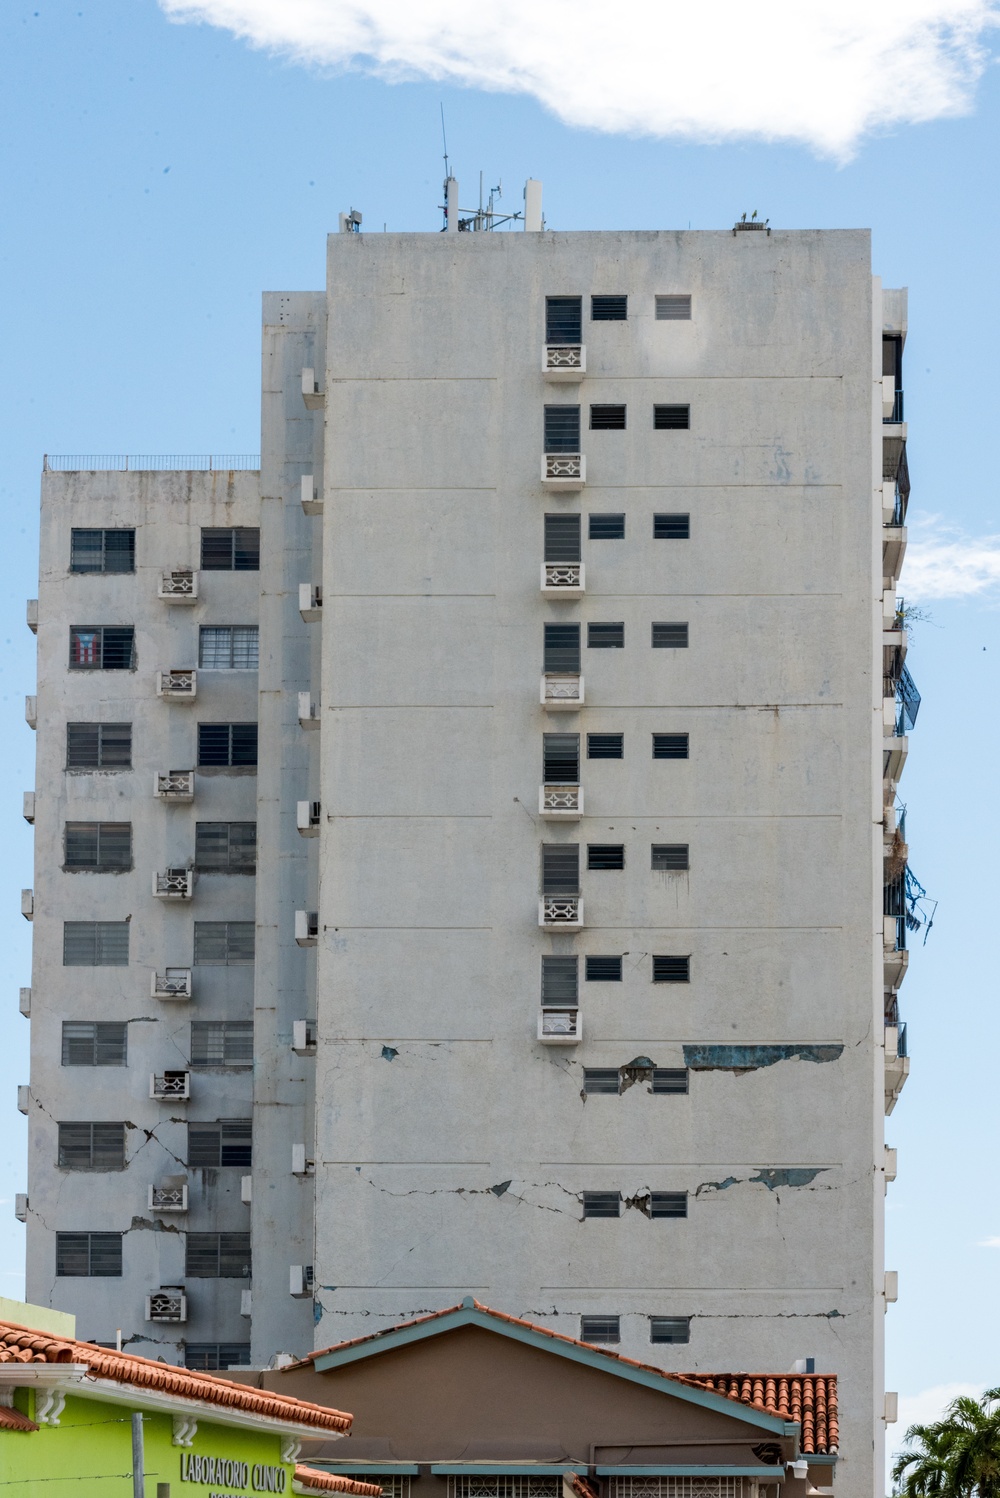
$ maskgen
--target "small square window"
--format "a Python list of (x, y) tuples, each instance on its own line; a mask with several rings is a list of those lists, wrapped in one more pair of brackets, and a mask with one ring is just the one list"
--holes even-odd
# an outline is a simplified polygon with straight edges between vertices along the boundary
[(663, 513), (653, 515), (654, 524), (653, 529), (654, 539), (690, 539), (690, 515), (686, 513)]
[(626, 430), (626, 405), (599, 404), (590, 406), (590, 430)]
[(625, 513), (590, 513), (588, 531), (589, 539), (625, 539)]
[(686, 1192), (659, 1192), (653, 1191), (650, 1196), (650, 1215), (652, 1219), (663, 1218), (687, 1218), (688, 1197)]
[(687, 759), (689, 755), (689, 735), (685, 733), (653, 733), (652, 738), (653, 743), (652, 754), (653, 760), (668, 759)]
[(690, 405), (654, 405), (654, 430), (687, 430), (690, 426)]
[(690, 1317), (682, 1317), (650, 1316), (650, 1342), (658, 1344), (687, 1344), (690, 1340)]
[(588, 759), (623, 759), (623, 733), (588, 733), (587, 738), (587, 751)]
[(592, 955), (588, 954), (585, 959), (585, 975), (587, 981), (616, 982), (622, 982), (622, 957), (618, 955), (612, 956)]
[(653, 648), (667, 648), (671, 649), (688, 648), (689, 643), (688, 622), (652, 622), (651, 631), (651, 642)]
[(618, 1095), (620, 1091), (620, 1074), (617, 1068), (585, 1068), (583, 1092), (587, 1095)]
[(652, 959), (652, 982), (657, 983), (686, 983), (690, 981), (690, 955), (654, 955)]
[(583, 1218), (619, 1218), (621, 1198), (619, 1191), (584, 1191), (582, 1194)]
[(625, 854), (624, 845), (588, 844), (588, 870), (623, 870), (625, 865)]
[(591, 296), (591, 319), (595, 321), (627, 320), (627, 295), (621, 294), (602, 294)]
[(654, 1068), (652, 1075), (652, 1094), (657, 1095), (687, 1095), (689, 1091), (689, 1075), (686, 1068)]
[(655, 314), (656, 320), (690, 320), (692, 315), (692, 298), (690, 294), (658, 294), (655, 298)]
[(581, 1316), (580, 1333), (580, 1340), (593, 1344), (616, 1344), (620, 1342), (620, 1318), (616, 1316), (592, 1316)]
[(587, 646), (591, 649), (624, 649), (624, 622), (588, 622)]
[(689, 869), (689, 845), (671, 845), (653, 844), (651, 848), (651, 866), (653, 870), (683, 871)]

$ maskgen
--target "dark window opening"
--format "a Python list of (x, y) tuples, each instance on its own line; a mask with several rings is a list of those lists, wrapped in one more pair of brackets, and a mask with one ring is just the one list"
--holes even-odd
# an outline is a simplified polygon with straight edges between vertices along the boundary
[(61, 1065), (66, 1066), (123, 1066), (127, 1064), (127, 1022), (63, 1021), (62, 1029)]
[(585, 959), (585, 976), (587, 981), (622, 982), (622, 972), (623, 960), (620, 955), (587, 955)]
[(543, 737), (543, 784), (578, 784), (580, 777), (580, 734), (560, 733), (545, 733)]
[(582, 1194), (583, 1218), (619, 1218), (621, 1211), (621, 1197), (619, 1191), (584, 1191)]
[(130, 769), (132, 760), (132, 725), (128, 723), (67, 723), (67, 769), (87, 769), (91, 768), (112, 769), (121, 768)]
[(690, 539), (690, 515), (683, 513), (663, 513), (654, 515), (654, 525), (653, 529), (654, 539)]
[(623, 745), (624, 739), (623, 733), (588, 733), (587, 738), (587, 749), (588, 759), (623, 759), (624, 755)]
[(256, 822), (198, 822), (196, 826), (195, 867), (200, 872), (253, 873), (256, 867)]
[(545, 453), (580, 452), (580, 407), (576, 405), (547, 405), (544, 409), (544, 449)]
[(604, 294), (591, 296), (591, 321), (627, 320), (627, 295), (619, 294)]
[(130, 528), (116, 529), (81, 529), (73, 528), (71, 532), (71, 572), (77, 574), (112, 574), (133, 573), (135, 569), (135, 530)]
[(201, 566), (203, 570), (259, 570), (260, 548), (260, 528), (236, 527), (232, 528), (201, 528)]
[(590, 406), (590, 430), (626, 430), (626, 405), (598, 404)]
[(580, 624), (565, 624), (545, 623), (544, 628), (543, 669), (545, 673), (579, 673), (581, 668)]
[(689, 735), (685, 733), (653, 733), (652, 738), (653, 743), (652, 754), (653, 760), (668, 759), (687, 759), (689, 755)]
[(653, 1068), (651, 1092), (655, 1095), (687, 1095), (689, 1090), (689, 1075), (687, 1069), (681, 1068)]
[(687, 870), (689, 866), (689, 845), (655, 844), (651, 846), (651, 867), (655, 870), (668, 870), (672, 871)]
[(68, 870), (85, 870), (98, 872), (130, 869), (132, 865), (132, 825), (127, 823), (66, 823), (64, 830), (64, 867)]
[(58, 1127), (58, 1166), (65, 1169), (116, 1171), (125, 1169), (125, 1123), (59, 1122)]
[(625, 866), (625, 852), (624, 845), (597, 844), (588, 844), (588, 870), (609, 870), (614, 871), (623, 870)]
[(558, 514), (545, 514), (544, 519), (544, 561), (548, 563), (571, 563), (580, 562), (582, 558), (581, 527), (581, 516), (577, 513)]
[(185, 1275), (192, 1277), (225, 1278), (248, 1278), (251, 1272), (250, 1233), (228, 1232), (208, 1232), (196, 1233), (188, 1232), (186, 1236), (186, 1256)]
[(690, 405), (654, 405), (654, 430), (687, 430), (690, 426)]
[(690, 981), (690, 955), (654, 955), (652, 959), (652, 982), (657, 983), (686, 983)]
[(130, 670), (135, 668), (134, 628), (130, 626), (70, 626), (70, 641), (69, 666), (72, 670)]
[(589, 539), (625, 539), (625, 513), (589, 513)]
[(618, 1068), (585, 1068), (583, 1092), (588, 1095), (618, 1095), (620, 1091), (620, 1074)]
[(587, 644), (589, 649), (624, 649), (624, 622), (588, 622)]
[(250, 1119), (232, 1119), (206, 1124), (188, 1124), (187, 1163), (189, 1167), (205, 1167), (209, 1168), (232, 1167), (249, 1168), (252, 1164), (252, 1124)]
[(659, 1317), (650, 1317), (650, 1342), (660, 1344), (687, 1344), (690, 1340), (690, 1317)]
[(579, 345), (582, 341), (582, 296), (552, 296), (546, 298), (546, 344), (551, 345)]
[(689, 643), (688, 622), (652, 622), (651, 631), (651, 642), (653, 648), (668, 648), (673, 649), (688, 648)]
[(194, 922), (194, 965), (234, 965), (254, 962), (255, 930), (254, 922)]
[(659, 1192), (653, 1191), (650, 1196), (650, 1215), (652, 1219), (665, 1218), (686, 1218), (688, 1214), (688, 1196), (686, 1192)]
[(231, 1367), (250, 1366), (250, 1343), (194, 1343), (188, 1342), (184, 1349), (184, 1367), (189, 1370), (208, 1371), (222, 1371)]
[(573, 1005), (578, 1003), (578, 961), (576, 956), (547, 956), (542, 956), (541, 975), (541, 1002), (543, 1007)]
[(63, 948), (63, 964), (67, 966), (126, 966), (129, 960), (129, 922), (68, 922), (64, 923)]
[(56, 1232), (56, 1275), (60, 1277), (122, 1277), (122, 1232)]
[(231, 1067), (247, 1067), (253, 1064), (253, 1021), (225, 1021), (191, 1022), (191, 1066), (202, 1068)]
[(620, 1318), (616, 1316), (591, 1316), (581, 1316), (580, 1331), (580, 1340), (593, 1344), (616, 1344), (620, 1342)]
[(542, 894), (547, 895), (578, 894), (580, 889), (579, 858), (579, 844), (568, 843), (564, 844), (542, 844)]
[(202, 767), (233, 767), (256, 766), (258, 762), (258, 723), (199, 723), (198, 728), (198, 765)]

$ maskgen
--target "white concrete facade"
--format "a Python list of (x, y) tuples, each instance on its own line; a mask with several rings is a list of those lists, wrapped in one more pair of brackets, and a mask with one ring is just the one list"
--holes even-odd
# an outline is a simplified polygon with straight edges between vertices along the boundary
[[(894, 993), (906, 956), (882, 950), (883, 765), (897, 778), (906, 751), (883, 706), (883, 584), (893, 587), (906, 532), (884, 547), (883, 437), (903, 442), (906, 428), (883, 428), (881, 335), (905, 332), (905, 297), (873, 283), (867, 232), (346, 234), (329, 239), (328, 291), (266, 297), (260, 474), (48, 475), (43, 488), (31, 1110), (29, 1297), (77, 1312), (82, 1334), (107, 1340), (123, 1318), (134, 1345), (252, 1342), (254, 1361), (372, 1331), (474, 1296), (577, 1337), (586, 1317), (618, 1317), (621, 1353), (669, 1368), (786, 1370), (803, 1357), (841, 1376), (841, 1494), (871, 1495), (882, 1475), (884, 1090), (902, 1086), (902, 1060), (886, 1061), (884, 985)], [(192, 921), (248, 918), (249, 880), (202, 875), (190, 904), (169, 910), (148, 891), (152, 867), (189, 861), (196, 821), (256, 816), (258, 835), (255, 968), (197, 968), (188, 1005), (146, 998), (156, 964), (190, 964)], [(184, 1278), (183, 1234), (147, 1225), (145, 1183), (172, 1169), (191, 1178), (187, 1231), (252, 1231), (252, 1318), (240, 1318), (241, 1282)], [(194, 1017), (254, 1017), (254, 1072), (197, 1073), (183, 1110), (147, 1099), (148, 1072), (186, 1055), (183, 1028)], [(259, 774), (197, 774), (193, 803), (163, 807), (146, 788), (154, 768), (191, 767), (196, 720), (259, 718)], [(155, 699), (152, 665), (191, 665), (198, 625), (260, 623), (260, 673), (206, 673), (190, 706)], [(194, 607), (157, 600), (156, 573), (196, 562), (199, 526), (260, 525), (260, 573), (202, 573)], [(77, 799), (92, 819), (133, 820), (135, 872), (100, 876), (62, 871), (62, 826)], [(181, 1120), (247, 1116), (253, 1090), (252, 1204), (241, 1201), (240, 1170), (185, 1171)], [(113, 1174), (53, 1170), (54, 1119), (128, 1118), (129, 1168)], [(83, 777), (64, 770), (65, 721), (136, 714), (136, 769)], [(59, 1067), (58, 1025), (98, 1004), (131, 1022), (127, 1070)], [(65, 671), (68, 624), (135, 622), (140, 664), (125, 683)], [(52, 1233), (102, 1225), (126, 1231), (125, 1280), (54, 1278)], [(61, 967), (61, 920), (132, 917), (130, 968), (84, 972)], [(539, 702), (545, 623), (581, 624), (584, 705), (555, 713)], [(583, 817), (556, 821), (538, 815), (544, 733), (580, 734)], [(539, 926), (541, 845), (580, 845), (583, 925), (554, 931)], [(69, 577), (69, 525), (136, 525), (135, 577)], [(542, 956), (578, 956), (581, 1041), (563, 1046), (538, 1040)], [(570, 490), (542, 486), (543, 406), (580, 406), (586, 484)], [(543, 377), (546, 296), (582, 297), (586, 373), (570, 382)], [(539, 587), (545, 514), (580, 514), (585, 587), (559, 599)], [(191, 1308), (184, 1328), (143, 1324), (140, 1296), (183, 1282)], [(584, 1220), (584, 1192), (620, 1193), (619, 1217)], [(689, 957), (689, 982), (653, 982), (653, 956)], [(627, 295), (625, 320), (590, 320), (591, 295)], [(623, 624), (623, 648), (588, 648), (588, 623)], [(587, 980), (585, 956), (620, 956), (622, 981)], [(689, 1341), (653, 1342), (651, 1318), (689, 1319)], [(654, 515), (689, 515), (689, 539), (654, 539)], [(689, 757), (653, 759), (653, 734), (688, 735)], [(591, 405), (626, 407), (625, 430), (589, 428)], [(653, 406), (689, 406), (689, 429), (654, 429)], [(588, 846), (624, 846), (623, 869), (588, 869)], [(625, 515), (623, 539), (590, 538), (589, 515)], [(651, 1192), (686, 1196), (686, 1218), (651, 1216)], [(653, 648), (653, 624), (686, 623), (687, 647)], [(588, 758), (592, 734), (623, 734), (623, 758)], [(691, 295), (691, 318), (656, 318), (656, 296)], [(688, 847), (688, 869), (654, 869), (652, 846)], [(653, 1071), (686, 1072), (687, 1092), (655, 1093)], [(593, 1071), (620, 1072), (620, 1092), (593, 1092)]]

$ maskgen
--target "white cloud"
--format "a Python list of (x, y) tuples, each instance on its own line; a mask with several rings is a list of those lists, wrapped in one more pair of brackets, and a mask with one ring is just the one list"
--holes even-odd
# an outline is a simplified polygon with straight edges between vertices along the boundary
[(904, 566), (903, 589), (908, 599), (918, 601), (949, 598), (967, 598), (988, 594), (1000, 585), (1000, 535), (970, 537), (957, 529), (945, 526), (937, 517), (924, 517), (911, 524)]
[(951, 1401), (963, 1395), (979, 1398), (986, 1386), (981, 1384), (954, 1382), (937, 1385), (911, 1395), (899, 1393), (898, 1406), (898, 1423), (887, 1428), (886, 1455), (886, 1493), (891, 1491), (891, 1468), (896, 1455), (905, 1447), (905, 1432), (912, 1424), (926, 1424), (940, 1419)]
[(979, 1242), (977, 1246), (989, 1248), (1000, 1248), (1000, 1236), (988, 1238)]
[(606, 131), (710, 141), (751, 137), (805, 143), (824, 154), (846, 160), (865, 133), (967, 112), (974, 84), (986, 65), (985, 34), (1000, 21), (997, 0), (738, 0), (692, 5), (674, 0), (621, 0), (610, 12), (603, 0), (389, 0), (159, 0), (170, 19), (219, 25), (253, 44), (308, 63), (363, 70), (390, 81), (424, 79), (533, 96), (568, 124)]

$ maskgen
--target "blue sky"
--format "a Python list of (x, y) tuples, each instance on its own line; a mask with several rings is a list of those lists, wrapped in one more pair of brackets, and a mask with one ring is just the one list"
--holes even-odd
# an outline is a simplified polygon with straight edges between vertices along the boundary
[[(998, 727), (1000, 546), (991, 432), (998, 400), (996, 251), (1000, 214), (994, 181), (1000, 78), (991, 60), (974, 91), (971, 112), (863, 136), (851, 160), (816, 153), (807, 139), (843, 140), (880, 113), (870, 100), (838, 123), (836, 98), (825, 99), (811, 124), (800, 100), (782, 114), (780, 74), (757, 75), (753, 57), (740, 66), (746, 92), (772, 91), (753, 117), (785, 141), (659, 139), (595, 128), (615, 116), (614, 97), (582, 123), (562, 123), (529, 91), (514, 95), (432, 80), (389, 83), (353, 70), (323, 71), (251, 47), (225, 29), (171, 22), (152, 0), (7, 3), (0, 18), (3, 338), (0, 342), (0, 486), (8, 563), (0, 604), (0, 834), (9, 853), (0, 870), (0, 962), (4, 974), (0, 1071), (0, 1293), (19, 1294), (23, 1243), (11, 1199), (24, 1184), (22, 1119), (14, 1110), (15, 1084), (27, 1080), (27, 1025), (17, 1013), (17, 987), (30, 981), (30, 930), (19, 914), (19, 888), (31, 884), (31, 835), (19, 816), (21, 791), (33, 787), (33, 737), (23, 721), (23, 696), (34, 689), (34, 643), (24, 624), (24, 600), (36, 593), (38, 477), (43, 453), (255, 452), (258, 448), (260, 291), (321, 286), (325, 236), (344, 207), (362, 209), (366, 229), (436, 229), (441, 176), (439, 104), (444, 101), (453, 166), (470, 197), (482, 168), (488, 186), (500, 180), (513, 210), (526, 175), (542, 178), (551, 228), (726, 228), (745, 209), (786, 228), (871, 226), (875, 269), (889, 286), (910, 286), (910, 331), (905, 368), (914, 537), (924, 536), (922, 561), (902, 590), (932, 613), (916, 630), (909, 662), (924, 699), (902, 788), (913, 868), (940, 906), (927, 946), (914, 952), (904, 994), (913, 1074), (887, 1130), (899, 1153), (899, 1177), (889, 1194), (887, 1264), (900, 1270), (900, 1302), (888, 1311), (889, 1386), (901, 1390), (903, 1418), (934, 1403), (940, 1386), (998, 1383), (1000, 1195), (997, 1190), (995, 1062), (1000, 1032), (989, 947), (998, 810), (986, 794)], [(267, 0), (247, 0), (246, 11), (281, 11)], [(718, 135), (735, 128), (720, 114)]]

